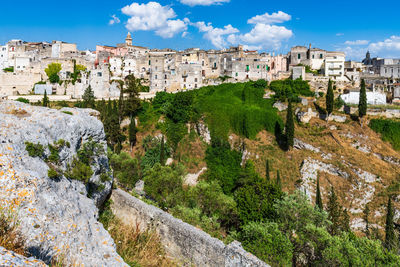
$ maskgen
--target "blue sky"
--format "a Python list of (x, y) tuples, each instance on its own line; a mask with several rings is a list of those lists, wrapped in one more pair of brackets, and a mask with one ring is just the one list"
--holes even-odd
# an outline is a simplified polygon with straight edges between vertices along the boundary
[(146, 46), (153, 48), (164, 48), (183, 49), (191, 47), (210, 48), (218, 48), (241, 44), (250, 49), (258, 49), (269, 52), (286, 53), (293, 45), (307, 45), (311, 42), (313, 46), (329, 50), (341, 50), (346, 52), (348, 58), (361, 59), (367, 50), (371, 50), (372, 56), (389, 57), (400, 57), (400, 21), (398, 17), (400, 1), (390, 0), (380, 5), (374, 0), (358, 0), (348, 1), (338, 0), (329, 2), (312, 0), (308, 1), (226, 0), (180, 0), (138, 1), (116, 0), (111, 1), (77, 0), (63, 1), (61, 5), (49, 0), (34, 1), (28, 0), (19, 0), (18, 5), (11, 1), (5, 1), (1, 4), (2, 14), (0, 18), (0, 43), (4, 43), (10, 39), (22, 39), (28, 41), (44, 41), (60, 40), (77, 43), (80, 49), (94, 49), (96, 44), (114, 45), (123, 41), (128, 30), (132, 32), (135, 45)]

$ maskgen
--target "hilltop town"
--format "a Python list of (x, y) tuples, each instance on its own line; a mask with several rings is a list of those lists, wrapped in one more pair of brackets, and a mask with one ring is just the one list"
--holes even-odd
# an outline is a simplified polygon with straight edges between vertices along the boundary
[[(357, 92), (361, 79), (365, 79), (369, 91), (368, 102), (374, 104), (400, 103), (400, 59), (371, 58), (369, 51), (362, 62), (346, 61), (346, 53), (335, 51), (328, 51), (318, 48), (299, 46), (292, 47), (288, 53), (283, 55), (244, 50), (242, 45), (221, 50), (204, 50), (193, 48), (182, 51), (177, 51), (170, 49), (151, 49), (135, 45), (129, 32), (124, 43), (114, 46), (96, 45), (96, 51), (79, 51), (76, 44), (59, 41), (33, 43), (20, 40), (12, 40), (0, 47), (0, 97), (11, 99), (24, 95), (33, 102), (40, 100), (45, 89), (51, 100), (79, 100), (87, 87), (91, 87), (97, 99), (118, 98), (120, 90), (117, 81), (131, 74), (142, 80), (146, 92), (141, 92), (141, 98), (151, 98), (159, 91), (173, 92), (196, 89), (209, 85), (216, 85), (226, 82), (234, 83), (262, 79), (268, 81), (290, 78), (307, 80), (315, 91), (325, 91), (329, 79), (335, 82), (337, 93), (347, 93), (343, 98), (346, 102), (353, 103), (357, 97)], [(47, 75), (45, 70), (51, 63), (59, 63), (61, 67), (57, 74), (59, 78), (54, 81)]]

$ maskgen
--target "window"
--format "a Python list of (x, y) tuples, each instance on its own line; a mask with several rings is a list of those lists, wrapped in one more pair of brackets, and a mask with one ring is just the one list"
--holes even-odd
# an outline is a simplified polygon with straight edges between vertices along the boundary
[(197, 88), (197, 84), (195, 84), (195, 88)]
[(149, 65), (151, 65), (151, 60), (149, 60)]
[(218, 67), (217, 66), (217, 63), (215, 61), (214, 63), (214, 68)]
[(98, 77), (102, 77), (102, 73), (100, 72), (98, 72), (97, 75)]
[(204, 61), (202, 61), (202, 66), (204, 66)]
[(249, 65), (246, 65), (246, 71), (249, 71)]
[(259, 65), (257, 65), (257, 69), (259, 69)]
[(238, 77), (238, 72), (236, 72), (235, 76)]
[(298, 54), (298, 59), (301, 59), (301, 54)]
[(314, 59), (314, 53), (312, 56), (312, 59)]
[(155, 75), (155, 79), (159, 78), (157, 77), (159, 76)]
[(320, 59), (324, 58), (323, 57), (323, 54), (320, 54)]
[(195, 82), (199, 81), (197, 80), (199, 79), (195, 78)]

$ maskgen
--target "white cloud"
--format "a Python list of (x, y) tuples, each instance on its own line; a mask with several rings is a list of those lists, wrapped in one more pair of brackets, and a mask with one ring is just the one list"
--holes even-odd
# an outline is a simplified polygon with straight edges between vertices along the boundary
[(266, 13), (262, 15), (258, 15), (249, 19), (248, 22), (248, 24), (256, 24), (260, 23), (265, 24), (273, 24), (280, 23), (291, 20), (291, 15), (281, 11), (276, 12), (278, 13), (275, 12), (270, 15), (269, 13)]
[(352, 46), (357, 45), (366, 45), (370, 42), (367, 40), (356, 40), (354, 41), (346, 41), (345, 44), (348, 45)]
[(259, 50), (260, 49), (279, 49), (283, 41), (287, 40), (293, 36), (293, 32), (290, 30), (282, 26), (270, 25), (261, 23), (257, 23), (251, 31), (245, 34), (241, 34), (236, 36), (229, 36), (229, 43), (235, 44), (242, 43), (246, 45), (250, 48)]
[(381, 57), (392, 58), (390, 57), (399, 58), (400, 56), (400, 36), (392, 36), (382, 41), (368, 43), (370, 44), (363, 47), (359, 47), (358, 44), (366, 42), (359, 42), (360, 40), (352, 42), (348, 42), (344, 43), (348, 46), (340, 47), (336, 50), (344, 51), (346, 54), (346, 58), (351, 59), (360, 60), (364, 58), (367, 51), (370, 51), (373, 57)]
[(137, 30), (149, 31), (154, 30), (156, 34), (164, 38), (171, 38), (176, 34), (186, 30), (187, 26), (186, 20), (182, 20), (178, 19), (172, 20), (177, 16), (175, 12), (171, 7), (167, 6), (163, 6), (156, 2), (150, 2), (146, 4), (131, 3), (133, 4), (126, 6), (122, 9), (122, 13), (126, 15), (130, 16), (126, 24), (126, 28), (131, 31), (139, 31)]
[(371, 43), (368, 48), (372, 52), (377, 54), (382, 53), (389, 55), (393, 57), (399, 57), (400, 55), (400, 36), (394, 36), (394, 35), (389, 38), (379, 42)]
[(186, 5), (193, 6), (199, 6), (197, 5), (204, 6), (208, 6), (216, 4), (220, 4), (230, 2), (230, 0), (180, 0), (181, 3)]
[(198, 28), (200, 32), (204, 33), (203, 37), (211, 42), (216, 48), (221, 49), (225, 47), (226, 47), (227, 43), (224, 36), (236, 33), (240, 32), (239, 31), (239, 30), (233, 27), (229, 23), (229, 25), (224, 26), (224, 28), (214, 28), (211, 23), (205, 24), (205, 22), (198, 22), (191, 24), (194, 26)]
[(343, 36), (345, 34), (343, 33), (336, 33), (336, 36)]
[(115, 15), (110, 16), (113, 18), (109, 21), (109, 25), (119, 24), (120, 23), (120, 19)]

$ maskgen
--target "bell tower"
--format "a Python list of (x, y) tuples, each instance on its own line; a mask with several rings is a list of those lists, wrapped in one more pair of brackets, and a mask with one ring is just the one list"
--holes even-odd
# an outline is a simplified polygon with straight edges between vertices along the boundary
[(133, 40), (131, 36), (131, 34), (129, 31), (125, 40), (126, 47), (127, 46), (132, 46), (132, 40)]

